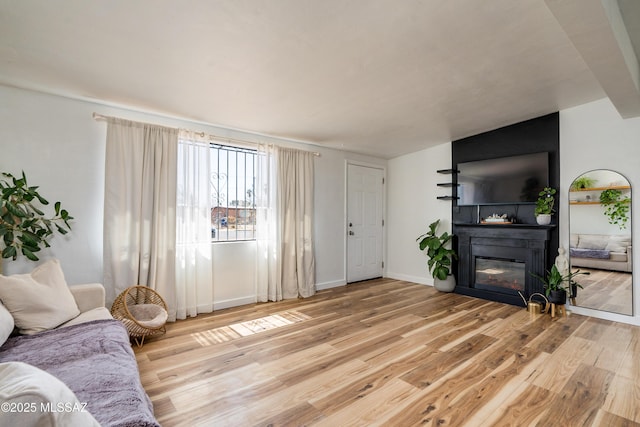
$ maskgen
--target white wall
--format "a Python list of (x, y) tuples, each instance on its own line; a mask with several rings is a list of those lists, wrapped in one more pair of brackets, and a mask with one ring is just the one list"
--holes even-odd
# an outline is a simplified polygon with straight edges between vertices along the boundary
[[(75, 219), (72, 224), (73, 231), (65, 237), (55, 236), (51, 242), (52, 248), (39, 253), (40, 259), (59, 258), (69, 283), (102, 282), (102, 243), (105, 143), (106, 127), (90, 118), (95, 106), (88, 103), (81, 103), (0, 86), (0, 171), (18, 174), (24, 169), (30, 185), (37, 185), (42, 195), (52, 204), (59, 200)], [(17, 261), (2, 260), (5, 274), (29, 271), (33, 265), (22, 257)]]
[(416, 238), (427, 231), (429, 224), (441, 218), (440, 232), (451, 231), (451, 201), (436, 200), (437, 196), (450, 194), (451, 188), (436, 187), (437, 182), (449, 182), (452, 176), (435, 173), (440, 169), (449, 169), (451, 165), (451, 143), (444, 143), (435, 147), (395, 158), (390, 160), (388, 166), (387, 211), (388, 222), (387, 233), (388, 248), (387, 277), (432, 285), (434, 280), (427, 270), (426, 257), (418, 248)]
[[(640, 184), (640, 170), (638, 166), (640, 157), (640, 118), (622, 119), (608, 99), (604, 99), (569, 109), (560, 112), (560, 143), (561, 177), (559, 202), (562, 207), (560, 221), (560, 242), (566, 248), (569, 242), (568, 189), (575, 178), (588, 171), (596, 169), (609, 169), (619, 172), (628, 179), (632, 187), (637, 189)], [(630, 317), (576, 307), (571, 309), (576, 313), (636, 324), (640, 324), (640, 290), (638, 286), (637, 273), (635, 273), (633, 286), (634, 298), (634, 316)], [(639, 236), (640, 222), (635, 205), (635, 199), (632, 199), (632, 219), (633, 223), (632, 234), (634, 243), (638, 244), (640, 240)], [(634, 251), (634, 266), (639, 269), (639, 251)]]
[[(144, 113), (104, 104), (71, 99), (8, 87), (0, 86), (0, 171), (17, 174), (23, 169), (32, 185), (39, 185), (42, 193), (52, 203), (59, 200), (75, 218), (72, 232), (66, 237), (54, 237), (51, 248), (41, 252), (41, 261), (54, 257), (60, 259), (68, 283), (102, 282), (104, 170), (106, 123), (94, 121), (92, 112), (128, 119), (195, 130), (226, 137), (265, 142), (321, 152), (315, 163), (316, 282), (319, 289), (345, 284), (345, 242), (344, 223), (345, 201), (345, 165), (347, 161), (357, 161), (386, 167), (386, 160), (235, 131), (158, 115)], [(255, 301), (255, 242), (212, 244), (214, 257), (214, 296), (216, 309)], [(4, 274), (27, 272), (33, 268), (33, 263), (24, 260), (14, 261), (4, 260)], [(109, 301), (114, 298), (113, 290), (108, 290)]]

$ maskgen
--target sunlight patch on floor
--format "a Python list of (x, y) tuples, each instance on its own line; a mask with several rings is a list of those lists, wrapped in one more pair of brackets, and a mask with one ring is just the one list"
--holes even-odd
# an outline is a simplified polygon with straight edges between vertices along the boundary
[(202, 346), (208, 346), (213, 344), (227, 342), (232, 340), (285, 326), (290, 325), (311, 319), (311, 317), (296, 311), (286, 311), (274, 314), (260, 318), (247, 321), (191, 334), (192, 337)]

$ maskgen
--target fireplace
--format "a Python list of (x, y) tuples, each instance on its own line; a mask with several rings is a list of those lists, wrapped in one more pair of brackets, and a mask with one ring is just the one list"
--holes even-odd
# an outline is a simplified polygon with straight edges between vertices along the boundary
[(517, 292), (521, 292), (526, 298), (533, 293), (543, 291), (543, 286), (531, 273), (543, 276), (547, 267), (547, 248), (553, 226), (523, 225), (500, 225), (454, 224), (453, 231), (457, 238), (458, 260), (456, 271), (457, 282), (455, 292), (463, 294), (506, 303), (522, 305), (522, 299)]
[(517, 294), (518, 291), (522, 292), (525, 291), (525, 277), (526, 279), (525, 266), (525, 261), (501, 259), (484, 257), (477, 257), (475, 260), (475, 268), (474, 287), (478, 289), (482, 289), (509, 294)]

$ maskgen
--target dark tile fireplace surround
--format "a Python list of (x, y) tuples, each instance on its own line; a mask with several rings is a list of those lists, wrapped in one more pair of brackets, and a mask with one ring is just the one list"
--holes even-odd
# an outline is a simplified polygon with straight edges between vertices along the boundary
[[(560, 209), (556, 203), (556, 212), (552, 218), (552, 225), (542, 226), (536, 224), (534, 214), (534, 204), (512, 204), (469, 206), (458, 206), (455, 198), (457, 191), (454, 180), (452, 195), (452, 231), (455, 236), (454, 245), (459, 257), (453, 268), (456, 279), (456, 293), (517, 305), (524, 305), (516, 290), (520, 289), (526, 299), (534, 292), (543, 292), (542, 284), (529, 273), (544, 275), (554, 262), (559, 242), (559, 231), (556, 225)], [(548, 115), (452, 142), (452, 169), (457, 170), (458, 163), (541, 152), (549, 152), (549, 186), (559, 188), (560, 165), (559, 152), (559, 113)], [(493, 213), (504, 214), (514, 220), (514, 224), (481, 224), (479, 220)]]

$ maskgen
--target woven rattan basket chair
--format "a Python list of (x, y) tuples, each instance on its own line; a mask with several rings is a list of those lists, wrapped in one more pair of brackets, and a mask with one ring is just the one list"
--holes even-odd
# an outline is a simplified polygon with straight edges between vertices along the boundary
[(139, 347), (143, 345), (145, 338), (164, 334), (166, 331), (165, 325), (168, 317), (167, 310), (167, 306), (164, 300), (157, 292), (150, 288), (145, 286), (132, 286), (123, 291), (115, 300), (111, 309), (111, 313), (114, 318), (122, 321), (127, 329), (130, 335)]

